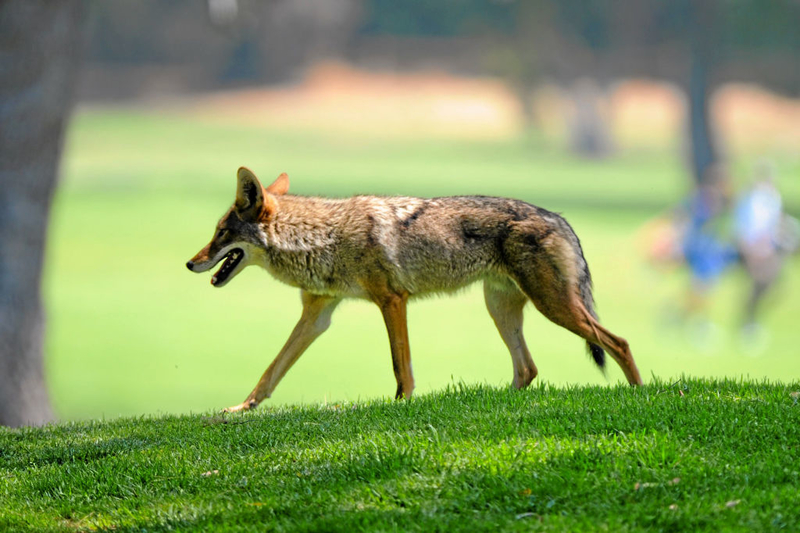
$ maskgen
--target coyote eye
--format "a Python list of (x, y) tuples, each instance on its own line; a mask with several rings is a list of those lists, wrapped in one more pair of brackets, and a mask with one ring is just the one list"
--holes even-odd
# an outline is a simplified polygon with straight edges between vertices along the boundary
[(222, 238), (226, 233), (227, 235), (228, 230), (224, 229), (220, 229), (217, 234), (216, 237), (217, 238)]

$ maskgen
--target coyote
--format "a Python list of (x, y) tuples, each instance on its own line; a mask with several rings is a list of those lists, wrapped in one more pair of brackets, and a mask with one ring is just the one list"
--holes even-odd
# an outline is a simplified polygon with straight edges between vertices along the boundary
[(550, 320), (585, 339), (590, 354), (598, 366), (604, 367), (604, 349), (620, 366), (631, 386), (643, 383), (626, 341), (600, 326), (593, 305), (591, 277), (579, 241), (571, 226), (559, 215), (519, 200), (481, 196), (464, 196), (433, 198), (361, 196), (337, 199), (288, 195), (289, 180), (285, 172), (265, 189), (250, 169), (239, 168), (235, 202), (217, 224), (213, 239), (186, 264), (190, 271), (205, 272), (225, 260), (211, 279), (212, 286), (222, 287), (251, 263), (263, 267), (278, 280), (301, 289), (303, 309), (301, 317), (282, 349), (244, 402), (225, 410), (229, 412), (251, 409), (270, 396), (280, 380), (313, 341), (329, 327), (333, 311), (343, 298), (363, 298), (380, 307), (388, 333), (394, 372), (397, 383), (396, 398), (410, 398), (414, 388), (405, 310), (409, 298), (432, 293), (452, 292), (482, 279), (486, 306), (513, 360), (513, 386), (524, 389), (538, 374), (522, 333), (523, 308), (529, 299)]

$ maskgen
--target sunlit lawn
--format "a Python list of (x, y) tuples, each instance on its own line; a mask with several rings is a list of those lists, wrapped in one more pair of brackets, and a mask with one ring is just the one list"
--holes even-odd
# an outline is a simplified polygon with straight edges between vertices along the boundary
[[(358, 193), (401, 194), (425, 196), (474, 193), (517, 197), (563, 213), (579, 234), (594, 277), (599, 311), (605, 326), (629, 340), (643, 377), (724, 376), (794, 380), (800, 378), (796, 318), (800, 312), (800, 261), (792, 261), (764, 319), (768, 344), (754, 350), (743, 344), (736, 326), (747, 287), (740, 272), (730, 274), (716, 292), (711, 315), (717, 329), (702, 342), (691, 339), (686, 328), (660, 326), (686, 284), (682, 273), (662, 274), (644, 265), (636, 231), (660, 209), (680, 200), (687, 180), (676, 150), (625, 152), (603, 162), (577, 160), (548, 141), (533, 136), (511, 141), (469, 141), (342, 136), (215, 123), (175, 114), (93, 110), (80, 113), (73, 122), (66, 151), (62, 184), (55, 201), (46, 271), (45, 299), (48, 311), (47, 366), (54, 404), (62, 418), (189, 412), (222, 407), (242, 401), (283, 343), (300, 313), (299, 294), (255, 269), (248, 269), (223, 290), (210, 287), (210, 274), (192, 275), (183, 264), (210, 239), (216, 221), (233, 199), (235, 169), (246, 164), (265, 181), (286, 170), (295, 193), (345, 196)], [(419, 300), (409, 310), (412, 356), (418, 393), (440, 389), (452, 382), (503, 384), (511, 382), (511, 360), (483, 306), (479, 286), (455, 297)], [(285, 378), (270, 401), (278, 403), (369, 398), (391, 395), (395, 388), (386, 336), (380, 314), (370, 303), (352, 302), (338, 308), (331, 329), (312, 346)], [(531, 308), (527, 313), (526, 334), (542, 379), (554, 383), (617, 383), (623, 376), (612, 362), (606, 378), (592, 365), (579, 338), (548, 322)], [(781, 174), (797, 177), (800, 162), (777, 155)], [(800, 185), (783, 181), (789, 203), (800, 201)], [(733, 168), (744, 172), (755, 156), (737, 158)]]

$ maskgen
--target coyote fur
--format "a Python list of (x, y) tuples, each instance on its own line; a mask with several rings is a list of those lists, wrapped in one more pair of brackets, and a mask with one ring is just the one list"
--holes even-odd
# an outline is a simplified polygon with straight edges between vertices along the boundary
[(579, 241), (571, 226), (559, 215), (519, 200), (481, 196), (462, 196), (433, 198), (362, 196), (338, 199), (288, 195), (288, 175), (282, 174), (265, 189), (249, 169), (242, 167), (239, 171), (235, 202), (218, 223), (212, 240), (186, 264), (191, 272), (204, 272), (225, 260), (210, 282), (217, 288), (225, 285), (248, 265), (260, 265), (281, 282), (300, 288), (303, 308), (301, 317), (282, 349), (244, 402), (226, 411), (249, 410), (271, 395), (280, 380), (312, 342), (329, 327), (332, 313), (343, 298), (362, 298), (373, 302), (380, 308), (388, 333), (396, 383), (396, 398), (409, 398), (414, 390), (405, 308), (409, 299), (421, 295), (454, 291), (482, 279), (486, 306), (513, 360), (513, 385), (518, 389), (529, 385), (538, 373), (522, 334), (523, 308), (529, 299), (548, 319), (585, 339), (590, 355), (602, 369), (605, 349), (619, 365), (631, 386), (643, 383), (626, 341), (601, 326), (594, 310), (591, 278)]

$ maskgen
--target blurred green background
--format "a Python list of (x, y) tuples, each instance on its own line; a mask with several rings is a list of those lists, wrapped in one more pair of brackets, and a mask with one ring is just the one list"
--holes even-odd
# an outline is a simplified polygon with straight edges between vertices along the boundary
[[(477, 137), (429, 134), (422, 130), (405, 136), (376, 135), (371, 131), (346, 131), (234, 120), (188, 108), (97, 106), (80, 108), (69, 127), (60, 187), (54, 202), (44, 284), (47, 313), (46, 366), (54, 407), (62, 419), (200, 411), (236, 404), (246, 396), (286, 339), (300, 313), (299, 293), (252, 267), (223, 289), (212, 288), (209, 274), (190, 274), (183, 265), (211, 238), (215, 223), (233, 200), (236, 168), (246, 164), (266, 183), (287, 171), (295, 194), (342, 196), (363, 193), (428, 196), (472, 193), (515, 197), (562, 213), (576, 229), (592, 271), (600, 319), (609, 329), (628, 339), (644, 379), (690, 376), (740, 376), (773, 381), (800, 377), (797, 320), (800, 310), (800, 262), (791, 260), (763, 318), (768, 343), (755, 351), (742, 342), (738, 327), (748, 283), (740, 270), (726, 275), (714, 293), (711, 316), (717, 330), (701, 344), (692, 339), (687, 328), (665, 325), (664, 316), (686, 289), (687, 277), (683, 271), (660, 272), (645, 263), (640, 227), (658, 213), (681, 200), (690, 184), (674, 143), (624, 148), (600, 161), (576, 158), (556, 134), (533, 133)], [(425, 393), (459, 381), (507, 385), (511, 379), (511, 360), (484, 307), (479, 285), (455, 296), (417, 301), (408, 310), (416, 393)], [(354, 400), (392, 395), (395, 387), (386, 335), (379, 310), (366, 302), (347, 302), (334, 313), (333, 324), (288, 373), (269, 403)], [(555, 384), (620, 382), (623, 375), (611, 360), (606, 378), (589, 359), (579, 338), (552, 324), (530, 307), (526, 314), (525, 332), (542, 380)], [(800, 206), (800, 158), (790, 150), (771, 151), (786, 204)], [(730, 161), (732, 174), (744, 181), (763, 150), (740, 150)]]

